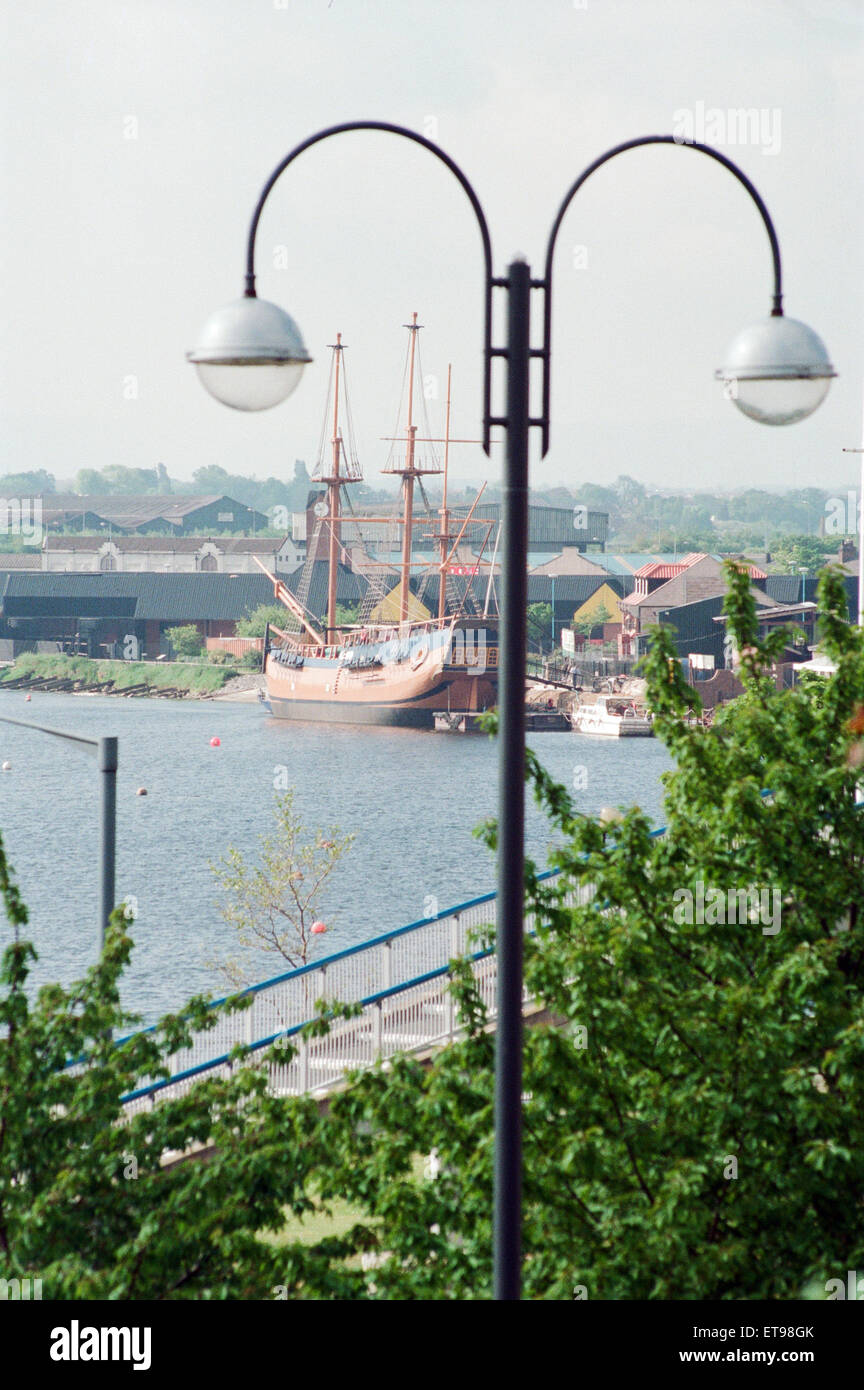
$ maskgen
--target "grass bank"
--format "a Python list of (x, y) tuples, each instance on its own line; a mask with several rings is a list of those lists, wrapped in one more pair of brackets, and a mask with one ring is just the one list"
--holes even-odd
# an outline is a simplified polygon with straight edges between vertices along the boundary
[(241, 673), (236, 667), (199, 663), (164, 663), (93, 660), (84, 657), (39, 653), (23, 653), (13, 665), (0, 671), (0, 685), (19, 679), (67, 679), (81, 682), (82, 686), (96, 685), (111, 681), (117, 691), (144, 684), (155, 689), (175, 688), (197, 695), (211, 694), (221, 689), (231, 678)]

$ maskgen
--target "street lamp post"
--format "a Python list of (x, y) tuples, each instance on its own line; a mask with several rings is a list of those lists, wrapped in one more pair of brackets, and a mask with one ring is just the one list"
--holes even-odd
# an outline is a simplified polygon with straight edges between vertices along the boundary
[(116, 849), (116, 776), (118, 765), (118, 738), (110, 736), (93, 739), (31, 722), (0, 716), (0, 722), (42, 732), (80, 746), (87, 751), (95, 754), (100, 775), (99, 821), (100, 831), (100, 866), (99, 923), (100, 954), (104, 947), (108, 921), (115, 905)]
[[(642, 145), (677, 145), (696, 150), (722, 165), (744, 186), (756, 206), (769, 238), (773, 267), (773, 296), (770, 316), (745, 329), (733, 341), (718, 375), (725, 393), (747, 416), (766, 424), (788, 424), (807, 417), (821, 403), (835, 374), (820, 338), (804, 324), (783, 316), (780, 247), (768, 210), (751, 181), (729, 158), (709, 146), (668, 135), (639, 137), (612, 148), (590, 164), (568, 190), (548, 235), (544, 278), (534, 278), (525, 260), (513, 260), (504, 278), (493, 276), (490, 238), (484, 211), (466, 175), (438, 145), (405, 127), (378, 121), (355, 121), (324, 129), (296, 146), (274, 170), (261, 193), (249, 229), (244, 297), (216, 312), (206, 323), (196, 348), (187, 354), (207, 389), (221, 402), (240, 410), (259, 410), (281, 402), (295, 389), (308, 356), (297, 326), (279, 307), (256, 297), (254, 264), (257, 227), (265, 202), (279, 176), (306, 150), (331, 136), (359, 130), (392, 133), (426, 148), (450, 169), (467, 195), (478, 222), (485, 259), (484, 328), (483, 447), (488, 456), (492, 426), (506, 429), (502, 527), (503, 542), (499, 687), (499, 780), (497, 862), (497, 921), (498, 1003), (496, 1043), (494, 1247), (496, 1299), (515, 1300), (520, 1296), (522, 1013), (522, 955), (524, 924), (524, 804), (526, 631), (528, 512), (528, 448), (531, 429), (540, 429), (543, 456), (549, 446), (552, 270), (557, 235), (570, 202), (588, 178), (611, 158)], [(506, 414), (492, 414), (492, 361), (497, 356), (507, 361)], [(495, 289), (507, 294), (507, 337), (504, 346), (492, 342), (492, 302)], [(542, 361), (542, 408), (539, 417), (530, 414), (531, 358)], [(543, 336), (540, 348), (531, 346), (531, 302), (535, 290), (543, 295)]]

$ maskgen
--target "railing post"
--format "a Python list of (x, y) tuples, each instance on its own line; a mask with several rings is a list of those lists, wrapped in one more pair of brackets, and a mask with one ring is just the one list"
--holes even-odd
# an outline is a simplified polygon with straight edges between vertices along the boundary
[(388, 939), (383, 945), (383, 981), (382, 988), (387, 989), (391, 988), (393, 983), (392, 974), (392, 956), (391, 943)]
[(460, 929), (461, 921), (459, 912), (454, 912), (451, 917), (450, 932), (450, 957), (453, 959), (463, 954), (464, 948), (462, 942)]
[(383, 1030), (382, 1001), (376, 1001), (373, 1025), (373, 1046), (376, 1060), (382, 1056), (383, 1041)]

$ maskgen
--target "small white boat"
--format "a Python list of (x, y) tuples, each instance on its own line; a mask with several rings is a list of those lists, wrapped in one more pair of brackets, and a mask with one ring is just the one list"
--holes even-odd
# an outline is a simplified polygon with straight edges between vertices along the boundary
[(570, 717), (573, 730), (580, 733), (612, 737), (653, 737), (652, 719), (648, 712), (638, 708), (629, 698), (619, 695), (601, 695), (592, 703), (580, 704), (572, 710)]

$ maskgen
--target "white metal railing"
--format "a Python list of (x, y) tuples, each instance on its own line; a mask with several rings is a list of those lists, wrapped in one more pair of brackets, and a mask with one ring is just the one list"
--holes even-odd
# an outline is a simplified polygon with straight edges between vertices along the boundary
[[(297, 1055), (283, 1063), (267, 1061), (270, 1087), (277, 1094), (299, 1094), (332, 1086), (348, 1072), (400, 1053), (415, 1052), (449, 1041), (461, 1032), (449, 986), (450, 961), (463, 957), (469, 958), (491, 1019), (495, 1015), (497, 964), (493, 951), (477, 948), (477, 930), (496, 923), (496, 894), (490, 893), (238, 992), (252, 999), (248, 1009), (218, 1013), (213, 1027), (194, 1034), (192, 1044), (166, 1058), (170, 1077), (148, 1080), (123, 1099), (127, 1113), (134, 1113), (162, 1099), (182, 1095), (204, 1075), (228, 1075), (235, 1064), (229, 1055), (240, 1045), (247, 1050), (243, 1060), (256, 1065), (274, 1045), (297, 1046)], [(334, 1020), (327, 1035), (310, 1040), (299, 1036), (322, 1002), (360, 1005), (356, 1018)], [(571, 906), (592, 899), (593, 885), (573, 886), (564, 897)], [(80, 1057), (67, 1064), (74, 1070), (87, 1064)], [(557, 869), (540, 874), (541, 881), (557, 877)], [(528, 916), (525, 931), (534, 931), (536, 923)], [(665, 829), (658, 829), (651, 837), (663, 836)], [(225, 1002), (213, 1000), (214, 1011)]]
[[(323, 1089), (339, 1082), (346, 1073), (400, 1053), (418, 1052), (454, 1039), (461, 1027), (449, 986), (450, 962), (456, 957), (468, 957), (491, 1019), (495, 1013), (497, 960), (492, 950), (471, 948), (475, 929), (496, 923), (496, 894), (490, 894), (462, 904), (427, 921), (414, 924), (249, 989), (253, 1002), (247, 1010), (222, 1015), (211, 1030), (197, 1034), (191, 1047), (171, 1054), (171, 1079), (147, 1082), (124, 1099), (127, 1113), (134, 1113), (162, 1099), (182, 1095), (204, 1075), (229, 1075), (234, 1064), (229, 1055), (240, 1043), (248, 1048), (247, 1059), (254, 1064), (275, 1045), (297, 1046), (297, 1055), (283, 1063), (266, 1061), (270, 1087), (275, 1094), (295, 1095)], [(360, 1004), (357, 1017), (335, 1020), (326, 1036), (305, 1040), (299, 1034), (316, 1013), (317, 1001)], [(590, 885), (571, 889), (565, 899), (571, 903), (589, 901), (593, 891)], [(528, 917), (525, 930), (534, 930), (534, 919)], [(558, 871), (550, 871), (541, 877), (552, 878)]]
[[(455, 957), (468, 957), (491, 1020), (496, 1012), (497, 959), (492, 949), (476, 949), (475, 930), (496, 923), (496, 895), (491, 893), (244, 990), (253, 1000), (247, 1011), (221, 1014), (213, 1028), (195, 1035), (192, 1046), (170, 1055), (170, 1078), (148, 1081), (124, 1098), (126, 1113), (135, 1113), (163, 1099), (184, 1095), (203, 1075), (228, 1076), (235, 1065), (229, 1054), (241, 1044), (247, 1049), (240, 1063), (265, 1065), (273, 1094), (294, 1095), (322, 1091), (338, 1083), (348, 1073), (401, 1053), (420, 1052), (458, 1037), (461, 1027), (449, 985), (450, 963)], [(318, 1000), (361, 1005), (357, 1017), (334, 1019), (326, 1036), (302, 1038), (303, 1027), (316, 1016)], [(594, 885), (573, 885), (562, 897), (566, 905), (584, 904), (594, 897)], [(273, 1048), (285, 1044), (298, 1049), (285, 1063), (273, 1059)], [(537, 923), (529, 914), (525, 922), (526, 933), (535, 930)], [(559, 876), (557, 869), (540, 874), (541, 881)], [(652, 839), (665, 835), (665, 827), (652, 831)], [(86, 1065), (79, 1058), (70, 1067)]]

